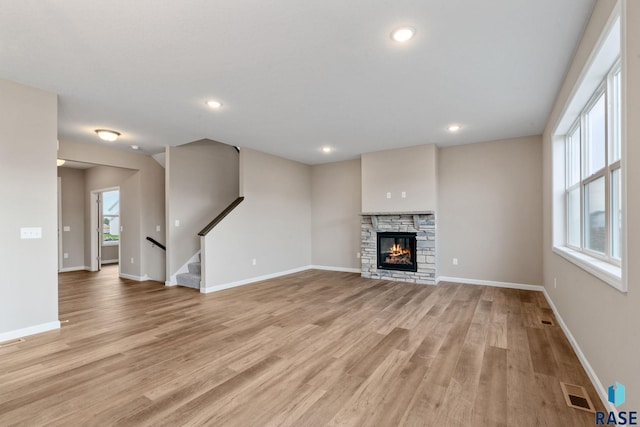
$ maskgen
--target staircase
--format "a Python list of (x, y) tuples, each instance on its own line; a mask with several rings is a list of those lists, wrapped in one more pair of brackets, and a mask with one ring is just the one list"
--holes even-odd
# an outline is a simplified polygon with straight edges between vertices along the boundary
[[(201, 262), (199, 261), (197, 262), (193, 262), (188, 264), (188, 273), (176, 274), (176, 280), (177, 284), (181, 286), (192, 287), (190, 288), (200, 289), (201, 283)], [(200, 257), (197, 258), (200, 260)]]

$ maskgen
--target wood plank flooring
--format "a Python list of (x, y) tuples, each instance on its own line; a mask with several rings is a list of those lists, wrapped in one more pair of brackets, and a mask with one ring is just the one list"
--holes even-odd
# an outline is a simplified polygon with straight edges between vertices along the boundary
[(567, 407), (562, 396), (559, 380), (585, 386), (598, 410), (604, 409), (560, 327), (543, 325), (540, 319), (556, 320), (541, 293), (489, 287), (444, 283), (436, 287), (360, 278), (358, 274), (310, 271), (207, 295), (185, 288), (167, 288), (156, 282), (139, 283), (118, 278), (116, 265), (99, 273), (77, 272), (60, 274), (59, 298), (62, 329), (29, 337), (23, 342), (0, 348), (0, 425), (105, 426), (109, 425), (174, 426), (540, 426), (594, 426), (594, 415)]

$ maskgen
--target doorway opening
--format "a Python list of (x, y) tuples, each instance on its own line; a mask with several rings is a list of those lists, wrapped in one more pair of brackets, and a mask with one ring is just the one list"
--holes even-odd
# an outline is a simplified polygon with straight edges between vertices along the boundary
[(107, 188), (91, 191), (90, 197), (91, 197), (91, 271), (100, 271), (103, 265), (110, 264), (117, 264), (119, 269), (121, 261), (121, 233), (120, 214), (121, 210), (120, 201), (120, 187)]

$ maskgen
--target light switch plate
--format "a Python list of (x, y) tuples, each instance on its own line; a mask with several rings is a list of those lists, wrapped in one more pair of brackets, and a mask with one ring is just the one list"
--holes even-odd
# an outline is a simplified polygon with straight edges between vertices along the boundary
[(42, 237), (42, 228), (40, 227), (22, 227), (20, 230), (21, 235), (21, 239), (41, 239)]
[(64, 226), (63, 229), (64, 232), (69, 232), (70, 230), (70, 226)]

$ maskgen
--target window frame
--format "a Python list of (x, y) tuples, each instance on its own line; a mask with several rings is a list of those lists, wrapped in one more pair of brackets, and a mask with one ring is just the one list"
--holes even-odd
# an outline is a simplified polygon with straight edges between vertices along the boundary
[[(626, 100), (627, 77), (626, 52), (624, 44), (625, 18), (624, 3), (617, 1), (608, 18), (574, 80), (572, 79), (566, 98), (562, 95), (563, 104), (556, 103), (557, 110), (552, 111), (553, 123), (549, 123), (551, 150), (551, 249), (554, 254), (598, 279), (603, 283), (624, 294), (628, 293), (627, 222), (627, 194), (628, 190), (626, 173), (627, 133), (627, 111)], [(621, 264), (608, 262), (582, 251), (578, 251), (567, 245), (567, 199), (565, 193), (566, 187), (566, 139), (567, 133), (586, 106), (596, 90), (614, 68), (616, 68), (620, 62), (620, 75), (617, 81), (620, 95), (616, 119), (620, 131), (615, 140), (618, 151), (614, 153), (620, 157), (619, 170), (617, 162), (609, 166), (610, 171), (619, 171), (619, 186), (615, 194), (616, 200), (608, 199), (606, 208), (613, 211), (612, 203), (616, 201), (614, 221), (610, 223), (607, 239), (615, 238), (613, 242)], [(613, 224), (617, 225), (615, 231), (611, 228)], [(582, 211), (578, 216), (582, 219)]]
[[(616, 75), (621, 73), (621, 60), (618, 58), (588, 100), (564, 136), (564, 204), (565, 214), (564, 218), (565, 226), (564, 247), (592, 258), (621, 268), (622, 260), (614, 257), (612, 245), (613, 233), (611, 216), (613, 208), (612, 203), (612, 178), (614, 171), (621, 169), (622, 161), (621, 147), (618, 147), (620, 157), (611, 164), (609, 160), (612, 154), (612, 144), (616, 130), (611, 124), (616, 113), (620, 117), (621, 112), (613, 104), (616, 100), (613, 96), (614, 86), (613, 82)], [(586, 207), (586, 196), (587, 186), (604, 177), (605, 198), (604, 202), (605, 216), (605, 243), (604, 254), (589, 248), (586, 240), (587, 236), (586, 229), (588, 225), (586, 219), (588, 213)], [(589, 141), (588, 136), (589, 129), (588, 122), (588, 116), (601, 97), (604, 97), (605, 131), (604, 166), (589, 175), (585, 175), (584, 171), (588, 171), (590, 159), (588, 148)], [(569, 206), (570, 194), (577, 189), (580, 193), (580, 222), (579, 226), (580, 234), (580, 247), (570, 243), (570, 211)], [(579, 141), (579, 179), (577, 183), (570, 184), (572, 170), (570, 166), (572, 150), (571, 139), (578, 129)], [(620, 138), (622, 129), (617, 129), (616, 135)]]

